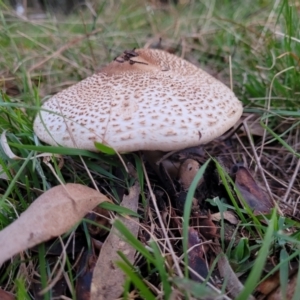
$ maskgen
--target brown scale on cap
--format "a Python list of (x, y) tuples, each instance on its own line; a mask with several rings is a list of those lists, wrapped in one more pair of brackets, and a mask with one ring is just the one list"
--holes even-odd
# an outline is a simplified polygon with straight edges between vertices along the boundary
[(218, 137), (235, 124), (242, 114), (242, 105), (229, 88), (202, 70), (181, 58), (160, 50), (146, 49), (139, 49), (125, 52), (97, 73), (57, 94), (44, 103), (34, 122), (34, 130), (40, 139), (48, 144), (79, 148), (95, 151), (94, 142), (100, 142), (112, 147), (116, 150), (122, 152), (141, 150), (160, 150), (164, 151), (177, 150), (206, 143)]

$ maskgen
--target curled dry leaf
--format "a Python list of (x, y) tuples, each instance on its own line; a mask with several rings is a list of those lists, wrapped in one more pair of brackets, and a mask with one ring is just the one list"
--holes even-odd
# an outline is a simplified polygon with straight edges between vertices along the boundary
[[(263, 281), (260, 283), (256, 289), (256, 291), (264, 295), (264, 296), (268, 295), (272, 300), (272, 295), (276, 295), (276, 292), (277, 294), (279, 289), (279, 295), (280, 293), (280, 288), (281, 290), (280, 281), (280, 272), (278, 269), (275, 273), (269, 276)], [(298, 263), (296, 262), (290, 262), (289, 265), (288, 273), (289, 281), (289, 286), (291, 289), (292, 285), (292, 282), (295, 275), (295, 273), (297, 278), (298, 267)], [(270, 267), (273, 268), (272, 262), (270, 266), (266, 265), (264, 269), (269, 270)], [(291, 290), (289, 289), (288, 290), (288, 294), (290, 294)], [(268, 296), (267, 299), (269, 300)]]
[(179, 162), (173, 161), (168, 159), (161, 161), (161, 164), (169, 175), (172, 180), (176, 179), (176, 177), (178, 173), (179, 165), (180, 165)]
[[(6, 133), (7, 132), (6, 130), (2, 132), (0, 139), (0, 146), (5, 154), (9, 159), (16, 160), (25, 160), (25, 158), (20, 157), (14, 154), (9, 145), (7, 140)], [(61, 169), (62, 168), (64, 163), (63, 158), (63, 156), (59, 154), (46, 153), (42, 153), (42, 154), (37, 155), (33, 158), (36, 158), (43, 157), (44, 159), (49, 161), (52, 157), (57, 157), (59, 160), (59, 169)], [(2, 174), (0, 174), (0, 177), (1, 179), (2, 177), (3, 179)], [(0, 173), (3, 171), (2, 170), (2, 169), (0, 169)], [(5, 174), (3, 175), (4, 177), (5, 175)], [(4, 178), (5, 179), (7, 179), (8, 178)]]
[(76, 291), (76, 299), (79, 300), (89, 300), (90, 298), (90, 290), (93, 272), (96, 264), (97, 258), (98, 257), (89, 250), (86, 250), (81, 257), (79, 261), (79, 265), (77, 270)]
[(280, 284), (280, 275), (278, 270), (277, 272), (276, 272), (267, 278), (262, 282), (260, 283), (256, 289), (256, 290), (262, 294), (267, 295), (269, 294), (277, 288)]
[(50, 163), (52, 159), (52, 157), (57, 157), (59, 162), (58, 165), (59, 170), (61, 170), (63, 168), (64, 164), (64, 160), (62, 155), (55, 155), (48, 153), (42, 153), (44, 154), (37, 156), (39, 157), (43, 156), (43, 161), (46, 165), (52, 169), (53, 169), (52, 165)]
[(85, 218), (91, 221), (96, 223), (98, 225), (96, 225), (92, 223), (88, 223), (87, 226), (89, 232), (93, 237), (97, 236), (99, 237), (103, 236), (107, 234), (107, 229), (105, 228), (110, 228), (110, 223), (109, 218), (110, 220), (110, 215), (109, 211), (100, 207), (96, 207), (93, 211), (88, 214)]
[(3, 168), (0, 164), (0, 179), (8, 180), (9, 179), (7, 175), (3, 169)]
[(177, 178), (179, 167), (180, 166), (179, 162), (177, 162), (167, 159), (169, 158), (164, 158), (164, 152), (158, 151), (144, 151), (143, 156), (144, 154), (144, 157), (147, 162), (156, 173), (159, 177), (164, 183), (169, 184), (174, 180)]
[(14, 300), (16, 299), (14, 295), (8, 292), (1, 289), (0, 290), (0, 299), (3, 300)]
[[(223, 211), (223, 218), (230, 223), (234, 225), (238, 224), (239, 222), (239, 221), (233, 212), (229, 211), (225, 211), (224, 213)], [(219, 211), (218, 213), (212, 214), (211, 217), (212, 220), (217, 222), (221, 220), (222, 219), (222, 215)]]
[[(244, 288), (243, 284), (241, 283), (231, 267), (227, 258), (225, 254), (219, 249), (220, 256), (219, 257), (218, 263), (218, 267), (220, 274), (224, 279), (224, 281), (228, 283), (227, 284), (226, 288), (230, 295), (234, 298), (236, 298)], [(251, 295), (250, 295), (247, 300), (254, 300), (255, 298)]]
[[(261, 120), (261, 116), (253, 114), (249, 114), (245, 113), (241, 119), (241, 122), (247, 122), (247, 125), (249, 129), (250, 134), (256, 136), (260, 136), (261, 138), (264, 134), (265, 129), (261, 126), (260, 122)], [(247, 133), (243, 125), (240, 130), (244, 132), (245, 133)]]
[[(262, 190), (258, 185), (255, 180), (252, 176), (248, 169), (243, 166), (237, 165), (234, 167), (235, 175), (235, 182), (236, 186), (243, 198), (251, 209), (253, 209), (255, 214), (266, 213), (264, 214), (270, 213), (270, 211), (274, 206), (270, 199)], [(244, 203), (240, 200), (242, 205)]]
[[(134, 262), (135, 249), (123, 241), (114, 227), (113, 225), (109, 235), (105, 241), (101, 249), (100, 255), (95, 267), (92, 281), (91, 294), (91, 300), (99, 300), (103, 299), (107, 300), (112, 299), (117, 299), (121, 294), (123, 290), (123, 285), (125, 281), (125, 275), (115, 264), (115, 262), (121, 260), (120, 256), (116, 253), (119, 251), (126, 255), (127, 259), (132, 263)], [(137, 182), (130, 190), (129, 196), (124, 196), (121, 205), (134, 211), (137, 212), (140, 188)], [(118, 217), (134, 236), (138, 236), (139, 226), (138, 219), (131, 217)]]
[[(11, 97), (15, 97), (19, 95), (20, 95), (21, 92), (18, 86), (17, 80), (13, 74), (5, 70), (0, 72), (0, 86), (1, 92)], [(19, 109), (22, 110), (22, 108)]]
[[(284, 299), (288, 300), (297, 299), (298, 299), (299, 295), (295, 295), (295, 293), (297, 289), (297, 285), (298, 273), (294, 273), (292, 277), (289, 278), (289, 280), (288, 284), (286, 288), (286, 294)], [(266, 297), (266, 300), (279, 300), (283, 299), (282, 290), (280, 284), (277, 288)]]
[(101, 202), (110, 201), (106, 196), (91, 188), (78, 184), (67, 184), (64, 186), (60, 185), (50, 189), (36, 199), (20, 217), (7, 227), (0, 231), (0, 245), (5, 245), (0, 252), (0, 266), (5, 261), (14, 255), (20, 252), (49, 239), (60, 235), (66, 232), (70, 229), (86, 215), (90, 211)]
[(2, 132), (0, 140), (1, 144), (1, 146), (5, 154), (11, 159), (17, 160), (21, 160), (22, 158), (14, 154), (11, 149), (9, 145), (8, 144), (6, 136), (6, 130)]
[(205, 154), (204, 148), (201, 146), (197, 146), (193, 147), (185, 148), (172, 154), (170, 157), (173, 160), (179, 160), (181, 161), (190, 158), (195, 158), (195, 159), (203, 157)]
[(200, 234), (207, 240), (211, 240), (218, 236), (217, 232), (217, 228), (215, 224), (212, 221), (211, 215), (209, 214), (205, 217), (199, 217), (197, 220), (198, 225)]
[(201, 241), (196, 230), (190, 227), (188, 233), (188, 247), (189, 251), (188, 256), (188, 261), (189, 267), (190, 267), (195, 271), (190, 273), (191, 278), (196, 281), (201, 282), (205, 280), (208, 275), (208, 268), (206, 262), (204, 258), (204, 248), (202, 244), (201, 246)]

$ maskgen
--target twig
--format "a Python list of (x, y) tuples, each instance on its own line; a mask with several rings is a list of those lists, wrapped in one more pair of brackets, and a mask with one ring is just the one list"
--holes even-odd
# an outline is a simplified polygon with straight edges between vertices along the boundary
[[(143, 173), (144, 172), (145, 177), (149, 190), (150, 195), (153, 203), (153, 205), (157, 214), (157, 217), (159, 221), (160, 225), (166, 240), (166, 242), (170, 250), (173, 249), (173, 248), (168, 237), (168, 235), (163, 221), (158, 208), (156, 198), (153, 192), (148, 175), (146, 171), (145, 165), (144, 164), (142, 160)], [(175, 255), (173, 251), (170, 251), (173, 259), (174, 264), (178, 273), (179, 277), (183, 278), (183, 274), (180, 267), (176, 256)]]

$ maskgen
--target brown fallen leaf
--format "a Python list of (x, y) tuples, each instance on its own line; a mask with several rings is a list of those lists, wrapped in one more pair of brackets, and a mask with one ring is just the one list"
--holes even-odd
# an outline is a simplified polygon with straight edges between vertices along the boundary
[(168, 174), (171, 179), (175, 179), (178, 173), (179, 165), (179, 163), (168, 159), (169, 158), (165, 157), (165, 152), (159, 151), (144, 151), (143, 154), (146, 160), (154, 171), (156, 172), (159, 177), (160, 175), (160, 165), (162, 165), (165, 170)]
[(178, 162), (174, 162), (168, 159), (164, 159), (163, 157), (165, 153), (160, 151), (144, 151), (144, 157), (147, 162), (155, 172), (164, 185), (164, 188), (171, 194), (176, 194), (176, 188), (174, 185), (173, 181), (176, 177), (178, 173), (179, 164)]
[(196, 223), (197, 223), (197, 227), (199, 227), (199, 231), (201, 236), (205, 238), (207, 240), (212, 240), (219, 235), (217, 233), (217, 228), (215, 224), (212, 221), (211, 215), (209, 213), (208, 215), (204, 217), (198, 217)]
[(50, 189), (36, 199), (20, 217), (0, 232), (0, 245), (5, 245), (0, 252), (0, 266), (8, 259), (19, 252), (23, 251), (51, 238), (58, 236), (68, 231), (90, 211), (101, 202), (110, 201), (106, 196), (91, 188), (78, 184), (67, 184), (64, 186), (60, 185)]
[[(299, 294), (297, 298), (293, 298), (294, 295), (297, 288), (297, 283), (298, 275), (296, 272), (289, 280), (288, 284), (286, 288), (286, 294), (284, 299), (288, 300), (297, 299), (299, 296)], [(266, 297), (266, 300), (279, 300), (283, 299), (282, 291), (280, 286), (278, 286), (275, 290)]]
[[(230, 223), (235, 225), (239, 223), (239, 221), (233, 212), (229, 211), (225, 211), (224, 213), (223, 211), (223, 218)], [(219, 212), (211, 215), (211, 219), (214, 221), (220, 221), (222, 218), (222, 214)]]
[(91, 250), (86, 250), (83, 254), (80, 259), (78, 268), (77, 272), (76, 291), (76, 299), (79, 300), (89, 300), (90, 298), (90, 290), (92, 279), (94, 268), (96, 264), (97, 256), (90, 251)]
[(94, 237), (96, 236), (99, 237), (106, 235), (108, 231), (107, 230), (106, 228), (110, 228), (109, 217), (110, 219), (109, 211), (104, 209), (100, 207), (96, 207), (92, 212), (88, 213), (85, 217), (85, 219), (92, 221), (97, 224), (98, 225), (96, 225), (92, 223), (87, 224), (87, 227), (90, 234)]
[[(270, 211), (273, 207), (273, 203), (269, 198), (262, 190), (258, 185), (247, 168), (243, 166), (237, 165), (234, 167), (235, 179), (235, 183), (237, 188), (241, 194), (244, 199), (251, 209), (253, 209), (255, 214), (265, 213), (270, 213)], [(242, 205), (244, 204), (240, 199)]]
[(0, 143), (2, 150), (5, 154), (7, 156), (11, 159), (16, 160), (20, 160), (24, 159), (14, 154), (11, 149), (8, 143), (6, 135), (7, 130), (5, 130), (1, 133), (0, 142)]
[(14, 300), (16, 299), (14, 295), (8, 292), (1, 289), (0, 290), (0, 299), (3, 300)]
[[(231, 267), (228, 260), (226, 256), (222, 251), (220, 248), (218, 251), (220, 254), (218, 261), (218, 269), (220, 273), (221, 276), (223, 277), (227, 284), (226, 288), (230, 295), (234, 298), (236, 298), (244, 288), (243, 284), (241, 283)], [(251, 295), (250, 295), (247, 300), (255, 300), (255, 298)]]
[(201, 241), (199, 237), (198, 232), (194, 229), (190, 227), (188, 233), (188, 247), (189, 251), (188, 256), (188, 263), (191, 268), (199, 275), (200, 275), (201, 279), (193, 272), (190, 273), (191, 279), (202, 283), (204, 278), (205, 280), (208, 274), (208, 268), (206, 262), (204, 258), (204, 249), (202, 245), (201, 246)]
[[(262, 282), (260, 283), (256, 289), (256, 291), (264, 295), (268, 295), (273, 293), (270, 292), (275, 292), (275, 290), (279, 287), (280, 289), (280, 273), (281, 272), (277, 271), (276, 272), (267, 278)], [(291, 279), (298, 270), (298, 263), (296, 262), (290, 262), (288, 271), (288, 275), (290, 279)], [(269, 268), (266, 266), (264, 268), (268, 270), (270, 267), (273, 268), (273, 264), (271, 264)]]
[[(52, 299), (61, 299), (61, 296), (66, 294), (68, 287), (67, 283), (64, 277), (61, 277), (53, 286), (51, 289), (51, 295)], [(43, 287), (39, 279), (34, 279), (30, 286), (30, 293), (31, 293), (34, 300), (43, 300), (45, 299), (44, 295), (40, 294), (43, 289)], [(54, 266), (55, 263), (54, 263), (50, 266)], [(56, 259), (54, 258), (53, 258), (52, 262)], [(75, 300), (79, 300), (81, 299), (77, 299)]]
[(201, 145), (198, 146), (186, 148), (178, 151), (176, 151), (169, 157), (173, 160), (181, 161), (186, 159), (191, 158), (196, 160), (203, 157), (205, 154), (204, 147)]
[(20, 89), (19, 89), (17, 80), (13, 74), (5, 70), (0, 72), (0, 89), (1, 89), (3, 93), (7, 94), (8, 96), (15, 97), (19, 95), (20, 95)]
[(2, 166), (0, 166), (0, 179), (9, 180), (9, 178), (7, 174), (5, 172)]
[[(91, 300), (99, 300), (103, 299), (107, 300), (112, 299), (116, 299), (121, 295), (126, 276), (115, 264), (115, 262), (121, 260), (120, 256), (116, 253), (119, 251), (126, 255), (127, 259), (132, 263), (134, 262), (135, 249), (126, 243), (125, 243), (116, 230), (113, 225), (111, 230), (101, 249), (99, 257), (95, 267), (92, 281), (91, 294)], [(130, 190), (129, 196), (124, 196), (121, 205), (132, 210), (132, 211), (137, 212), (140, 188), (137, 182)], [(139, 226), (138, 219), (131, 217), (122, 217), (118, 217), (134, 236), (138, 236)]]
[(262, 294), (266, 295), (271, 293), (271, 292), (275, 290), (275, 289), (280, 283), (279, 271), (277, 271), (277, 272), (273, 274), (266, 279), (262, 282), (260, 283), (256, 289), (256, 290)]
[[(261, 126), (260, 121), (261, 123), (261, 118), (259, 115), (253, 114), (249, 114), (245, 113), (241, 119), (241, 121), (246, 122), (247, 126), (248, 126), (249, 132), (251, 135), (263, 137), (265, 129)], [(245, 134), (247, 134), (247, 131), (246, 131), (244, 126), (243, 126), (239, 129)]]

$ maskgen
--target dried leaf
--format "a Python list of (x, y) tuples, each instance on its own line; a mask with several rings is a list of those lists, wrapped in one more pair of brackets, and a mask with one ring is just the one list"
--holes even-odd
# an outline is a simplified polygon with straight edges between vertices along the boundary
[(52, 170), (54, 169), (50, 163), (53, 157), (57, 157), (59, 162), (58, 167), (60, 171), (63, 168), (64, 164), (64, 160), (62, 155), (56, 154), (47, 153), (43, 153), (36, 156), (37, 157), (43, 157), (43, 162)]
[(259, 285), (256, 290), (265, 295), (269, 294), (272, 291), (277, 287), (278, 287), (280, 283), (279, 272), (278, 270), (277, 272), (273, 274), (266, 279), (262, 282)]
[[(4, 74), (1, 72), (0, 88), (2, 91), (4, 93), (9, 96), (14, 97), (20, 95), (20, 90), (17, 84), (13, 74), (9, 74), (8, 72), (4, 73)], [(1, 297), (0, 299), (2, 299)]]
[[(11, 149), (9, 145), (7, 140), (6, 133), (7, 132), (6, 130), (2, 132), (0, 140), (0, 145), (2, 148), (7, 157), (14, 160), (25, 160), (25, 158), (20, 157), (14, 154)], [(60, 170), (62, 168), (64, 163), (63, 158), (63, 156), (59, 154), (47, 153), (44, 153), (37, 155), (33, 158), (30, 159), (33, 159), (43, 157), (49, 161), (52, 157), (57, 157), (59, 160), (59, 166)]]
[[(221, 253), (221, 254), (218, 261), (218, 267), (220, 274), (224, 279), (227, 283), (227, 287), (226, 287), (230, 295), (234, 298), (236, 298), (244, 288), (244, 287), (236, 275), (231, 267), (225, 254)], [(252, 295), (250, 296), (249, 296), (248, 300), (255, 300), (255, 299)]]
[(156, 173), (160, 179), (163, 183), (167, 191), (168, 191), (172, 194), (176, 194), (176, 189), (173, 183), (173, 180), (175, 180), (178, 174), (179, 167), (179, 163), (178, 162), (174, 162), (166, 158), (164, 158), (164, 152), (158, 151), (144, 151), (144, 156), (147, 162)]
[(179, 151), (177, 151), (170, 156), (171, 159), (174, 160), (179, 160), (181, 161), (190, 158), (198, 159), (199, 158), (203, 158), (203, 157), (205, 154), (204, 148), (202, 145), (198, 145), (200, 146), (191, 147), (183, 149)]
[(8, 292), (1, 289), (0, 290), (0, 299), (3, 300), (14, 300), (16, 299), (14, 295)]
[(6, 136), (6, 130), (2, 132), (0, 142), (1, 142), (1, 146), (5, 154), (11, 159), (17, 160), (21, 160), (22, 158), (14, 154), (11, 149), (9, 145), (8, 144)]
[(199, 231), (202, 237), (203, 236), (206, 240), (210, 240), (213, 239), (218, 236), (217, 233), (217, 229), (216, 225), (212, 222), (212, 219), (210, 214), (209, 213), (207, 217), (201, 217), (197, 218), (197, 227), (199, 227)]
[[(163, 183), (166, 190), (170, 195), (175, 195), (176, 193), (176, 188), (174, 184), (173, 179), (174, 181), (178, 172), (178, 170), (177, 168), (177, 172), (175, 172), (171, 173), (170, 168), (171, 170), (169, 163), (171, 163), (172, 162), (168, 160), (164, 160), (163, 162), (159, 164), (159, 171), (158, 175), (160, 179)], [(175, 165), (174, 168), (176, 169)]]
[[(260, 125), (261, 117), (258, 115), (257, 115), (252, 114), (250, 119), (249, 117), (251, 116), (248, 114), (244, 114), (242, 118), (240, 119), (245, 122), (246, 122), (248, 128), (251, 135), (263, 137), (265, 129)], [(242, 126), (240, 130), (246, 133), (244, 126)]]
[(79, 266), (77, 271), (76, 292), (76, 299), (79, 300), (89, 300), (90, 298), (90, 290), (92, 279), (94, 268), (96, 264), (97, 257), (89, 251), (85, 251), (81, 257), (79, 262)]
[[(224, 212), (223, 213), (223, 218), (230, 223), (234, 225), (238, 224), (239, 222), (239, 221), (236, 217), (234, 213), (230, 211), (226, 211)], [(212, 213), (211, 217), (213, 221), (220, 221), (222, 217), (220, 212), (217, 213), (213, 214)]]
[(97, 224), (98, 225), (96, 225), (92, 223), (87, 224), (87, 227), (89, 232), (93, 237), (97, 236), (99, 237), (103, 236), (107, 234), (107, 229), (105, 228), (110, 228), (109, 217), (110, 219), (109, 211), (98, 206), (91, 212), (85, 218)]
[(8, 180), (9, 179), (7, 175), (3, 169), (3, 168), (0, 164), (0, 179)]
[[(125, 254), (128, 260), (132, 263), (134, 262), (135, 249), (124, 242), (117, 233), (113, 225), (109, 235), (103, 245), (97, 263), (95, 267), (92, 281), (91, 296), (91, 300), (112, 299), (117, 299), (121, 294), (123, 290), (123, 286), (126, 276), (115, 264), (115, 262), (120, 260), (120, 258), (116, 251), (120, 251)], [(139, 185), (136, 183), (130, 190), (129, 196), (124, 196), (121, 205), (134, 211), (137, 212), (140, 189)], [(126, 217), (118, 217), (134, 236), (138, 236), (139, 226), (138, 219), (131, 217), (124, 218)]]
[(273, 203), (269, 198), (262, 190), (258, 185), (252, 176), (248, 169), (242, 166), (236, 165), (235, 168), (237, 169), (235, 183), (237, 188), (251, 209), (253, 209), (255, 214), (265, 213), (269, 213), (273, 207)]
[[(61, 299), (61, 296), (66, 294), (68, 287), (68, 285), (65, 278), (63, 276), (52, 286), (51, 291), (51, 295), (52, 299)], [(45, 298), (42, 292), (43, 288), (42, 284), (39, 279), (34, 279), (36, 280), (33, 280), (30, 286), (30, 291), (34, 300), (44, 300)], [(57, 263), (57, 258), (55, 257), (47, 257), (48, 262), (51, 267), (51, 272), (55, 264), (56, 261)], [(75, 299), (78, 300), (80, 299)]]
[[(280, 273), (281, 272), (277, 271), (276, 272), (267, 278), (262, 282), (260, 283), (256, 289), (256, 291), (260, 292), (262, 294), (266, 295), (271, 294), (271, 291), (275, 293), (275, 289), (278, 288), (280, 289)], [(288, 275), (291, 279), (298, 270), (298, 263), (296, 262), (291, 262), (290, 261), (289, 266)], [(273, 264), (269, 265), (271, 266), (265, 266), (265, 269), (268, 270), (271, 268), (273, 268)]]
[(0, 232), (0, 245), (6, 245), (1, 249), (0, 256), (0, 265), (9, 258), (21, 251), (25, 250), (51, 238), (61, 235), (69, 230), (97, 205), (104, 201), (110, 201), (107, 197), (95, 190), (79, 184), (67, 184), (64, 186), (57, 186), (47, 191), (35, 200), (19, 218)]
[[(287, 291), (284, 299), (289, 300), (293, 299), (297, 299), (299, 296), (299, 294), (297, 298), (293, 298), (295, 292), (297, 287), (297, 281), (298, 275), (296, 272), (289, 280), (286, 290)], [(270, 294), (267, 296), (266, 300), (279, 300), (283, 299), (282, 291), (280, 286), (278, 286), (275, 291), (274, 291)]]
[[(204, 279), (206, 278), (208, 274), (208, 270), (206, 262), (204, 258), (204, 249), (202, 245), (201, 246), (201, 241), (196, 230), (192, 228), (189, 228), (188, 235), (188, 247), (189, 251), (188, 256), (188, 263), (191, 268), (199, 275)], [(204, 280), (202, 280), (193, 272), (191, 272), (191, 279), (195, 280), (196, 281), (201, 282)]]

